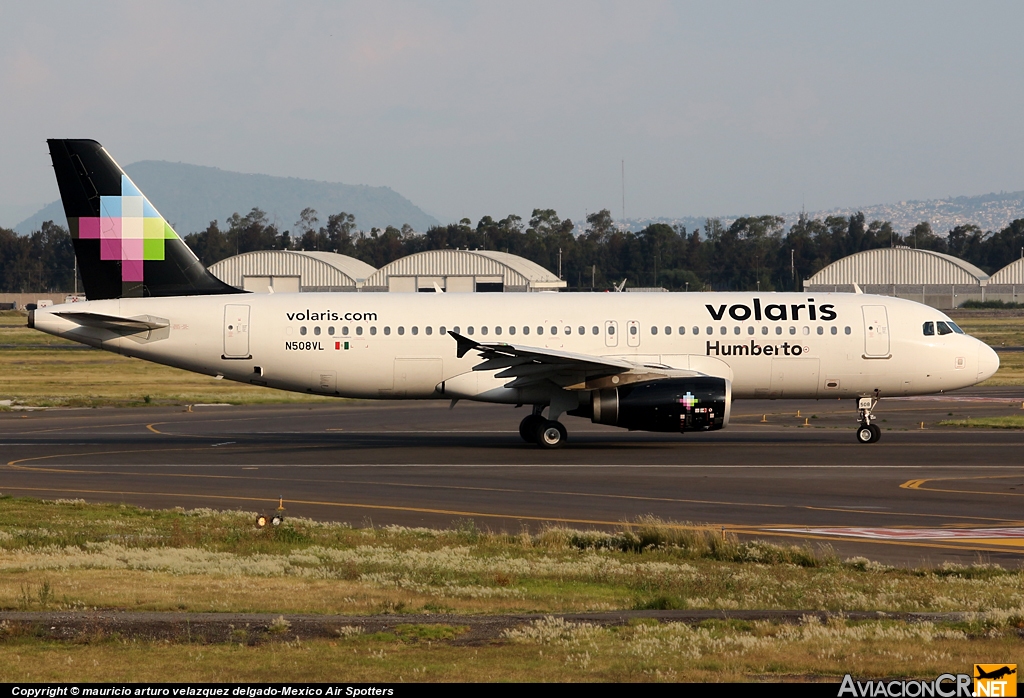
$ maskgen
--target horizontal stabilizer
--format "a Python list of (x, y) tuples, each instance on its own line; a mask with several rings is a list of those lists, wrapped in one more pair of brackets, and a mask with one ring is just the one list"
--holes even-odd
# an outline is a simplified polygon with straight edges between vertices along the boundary
[(126, 318), (96, 313), (64, 311), (52, 313), (82, 326), (107, 330), (123, 334), (131, 334), (166, 328), (170, 325), (168, 321), (150, 316), (145, 316), (133, 318)]

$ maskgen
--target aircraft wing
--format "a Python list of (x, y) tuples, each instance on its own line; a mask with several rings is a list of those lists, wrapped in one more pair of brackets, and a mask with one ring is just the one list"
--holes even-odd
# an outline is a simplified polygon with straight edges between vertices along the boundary
[(108, 330), (123, 334), (131, 334), (166, 328), (169, 324), (167, 320), (147, 316), (132, 318), (127, 318), (89, 312), (65, 311), (58, 311), (53, 314), (72, 321), (81, 326), (91, 327)]
[(615, 358), (561, 351), (516, 344), (497, 342), (478, 342), (454, 332), (448, 332), (458, 343), (457, 356), (461, 358), (471, 351), (477, 351), (483, 361), (473, 367), (474, 371), (499, 371), (495, 377), (512, 379), (504, 387), (513, 388), (549, 382), (564, 388), (581, 388), (594, 381), (617, 375), (630, 374), (631, 382), (641, 378), (652, 379), (683, 375), (700, 375), (695, 371), (671, 369), (667, 366), (643, 364)]

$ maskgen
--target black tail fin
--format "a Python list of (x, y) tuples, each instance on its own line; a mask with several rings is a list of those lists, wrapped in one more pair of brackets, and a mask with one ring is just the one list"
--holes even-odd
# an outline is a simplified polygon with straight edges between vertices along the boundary
[(87, 298), (93, 300), (127, 297), (205, 295), (243, 292), (222, 282), (210, 273), (99, 143), (89, 140), (49, 139), (48, 144)]

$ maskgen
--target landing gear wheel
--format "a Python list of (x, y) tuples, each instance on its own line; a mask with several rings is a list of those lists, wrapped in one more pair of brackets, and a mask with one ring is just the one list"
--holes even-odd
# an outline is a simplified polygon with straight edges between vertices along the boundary
[(271, 524), (275, 527), (279, 526), (283, 523), (284, 517), (281, 515), (274, 515), (271, 520)]
[(872, 427), (875, 425), (862, 425), (857, 428), (856, 437), (858, 442), (864, 444), (872, 443), (877, 440), (874, 429)]
[(563, 425), (556, 420), (545, 420), (537, 430), (536, 435), (536, 442), (540, 447), (551, 449), (559, 448), (564, 444), (567, 439), (567, 431)]
[(872, 437), (869, 443), (875, 443), (880, 439), (881, 435), (881, 429), (877, 425), (873, 424), (869, 426), (869, 427), (872, 432)]
[(543, 416), (535, 414), (529, 414), (521, 422), (519, 428), (519, 432), (522, 439), (528, 443), (536, 443), (537, 439), (537, 432), (542, 424), (546, 421)]
[(267, 524), (267, 517), (263, 515), (259, 515), (256, 519), (256, 523), (259, 528), (264, 528)]

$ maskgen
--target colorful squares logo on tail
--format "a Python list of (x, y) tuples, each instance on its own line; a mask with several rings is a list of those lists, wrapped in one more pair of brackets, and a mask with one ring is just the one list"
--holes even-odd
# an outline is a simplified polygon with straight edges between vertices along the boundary
[(143, 282), (144, 261), (161, 261), (165, 259), (165, 241), (178, 238), (177, 234), (126, 175), (122, 175), (121, 196), (100, 196), (100, 217), (84, 217), (70, 222), (73, 237), (84, 239), (99, 239), (101, 243), (100, 260), (122, 262), (122, 282)]

